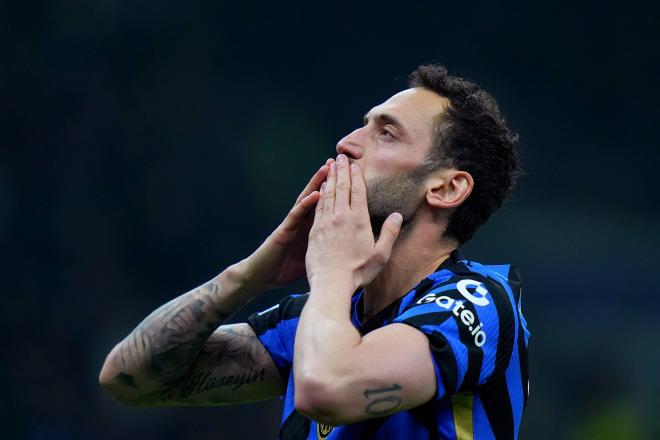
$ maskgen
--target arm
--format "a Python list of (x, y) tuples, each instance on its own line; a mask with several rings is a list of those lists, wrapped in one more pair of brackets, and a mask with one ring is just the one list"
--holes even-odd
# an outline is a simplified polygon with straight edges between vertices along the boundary
[(182, 405), (224, 405), (269, 399), (282, 394), (287, 380), (281, 376), (272, 359), (249, 325), (245, 323), (231, 325), (221, 326), (206, 342), (194, 364), (181, 383), (165, 396), (166, 400), (159, 402), (161, 406)]
[[(241, 280), (241, 266), (232, 266), (211, 281), (165, 304), (151, 314), (132, 332), (110, 352), (100, 374), (100, 384), (120, 401), (130, 404), (151, 406), (177, 402), (181, 396), (177, 391), (191, 374), (203, 368), (211, 369), (211, 360), (223, 361), (223, 351), (231, 353), (241, 352), (245, 353), (262, 352), (264, 347), (253, 347), (254, 343), (248, 336), (246, 329), (233, 326), (224, 327), (213, 333), (219, 325), (239, 307), (255, 295), (255, 291), (247, 288)], [(252, 366), (256, 368), (270, 366), (262, 356)], [(235, 359), (229, 358), (233, 365), (222, 365), (223, 369), (236, 371)], [(241, 368), (249, 368), (248, 362), (243, 362)]]
[[(102, 368), (99, 379), (102, 386), (118, 399), (126, 403), (146, 406), (189, 403), (204, 404), (219, 404), (222, 396), (232, 402), (275, 396), (281, 391), (281, 379), (275, 372), (272, 362), (248, 328), (232, 326), (215, 331), (229, 316), (264, 290), (291, 282), (305, 274), (304, 260), (307, 240), (314, 214), (313, 209), (319, 197), (318, 188), (326, 176), (329, 168), (327, 164), (319, 169), (309, 182), (284, 220), (256, 251), (246, 259), (232, 266), (207, 283), (167, 303), (152, 313), (130, 334), (111, 351)], [(198, 389), (190, 383), (197, 375), (210, 373), (214, 378), (250, 374), (250, 370), (257, 372), (257, 378), (251, 386), (239, 386), (235, 391), (245, 390), (245, 396), (240, 392), (227, 394), (219, 386), (217, 392), (183, 396), (186, 386)]]
[(361, 337), (350, 321), (350, 291), (339, 294), (336, 286), (329, 285), (327, 289), (312, 291), (301, 316), (296, 337), (294, 372), (296, 383), (296, 406), (299, 412), (320, 422), (336, 426), (376, 417), (381, 417), (421, 405), (432, 398), (436, 389), (436, 377), (428, 340), (424, 334), (407, 324), (391, 324)]
[(350, 296), (357, 287), (368, 285), (382, 269), (389, 257), (401, 224), (401, 215), (391, 214), (384, 223), (378, 241), (374, 240), (367, 208), (366, 187), (362, 173), (356, 164), (349, 168), (347, 159), (341, 154), (321, 189), (321, 200), (317, 205), (306, 258), (307, 270), (311, 291), (297, 328), (294, 355), (294, 377), (296, 385), (296, 406), (300, 412), (319, 421), (333, 425), (350, 423), (372, 417), (379, 417), (419, 405), (430, 399), (435, 391), (435, 374), (427, 339), (421, 332), (403, 325), (391, 325), (373, 332), (362, 338), (350, 322)]

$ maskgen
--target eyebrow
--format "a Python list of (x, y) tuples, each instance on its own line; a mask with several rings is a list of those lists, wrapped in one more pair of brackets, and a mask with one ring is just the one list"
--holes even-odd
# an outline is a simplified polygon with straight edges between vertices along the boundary
[[(381, 124), (390, 124), (396, 127), (403, 135), (408, 134), (405, 128), (399, 119), (392, 115), (384, 113), (378, 113), (374, 115), (374, 119), (378, 120)], [(364, 115), (363, 120), (365, 124), (370, 120), (369, 113)]]

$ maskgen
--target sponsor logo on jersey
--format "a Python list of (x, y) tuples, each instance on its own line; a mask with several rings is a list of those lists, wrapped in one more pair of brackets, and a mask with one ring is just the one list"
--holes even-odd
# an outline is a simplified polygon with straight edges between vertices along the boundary
[(318, 423), (317, 426), (317, 431), (318, 439), (324, 439), (328, 437), (332, 431), (334, 427), (330, 425), (327, 425)]
[[(477, 318), (472, 311), (465, 309), (465, 301), (461, 300), (456, 300), (447, 296), (438, 296), (434, 293), (428, 293), (418, 300), (416, 304), (428, 304), (434, 302), (438, 306), (446, 310), (451, 311), (468, 330), (474, 339), (474, 343), (477, 347), (481, 347), (485, 344), (487, 337), (486, 332), (482, 329), (483, 323), (475, 325)], [(468, 279), (457, 282), (457, 290), (468, 300), (478, 306), (484, 306), (490, 303), (486, 296), (488, 293), (487, 289), (478, 281)], [(467, 290), (468, 286), (472, 287), (476, 287), (475, 292), (478, 296)]]
[[(481, 306), (485, 306), (489, 304), (489, 301), (486, 297), (488, 290), (483, 286), (481, 282), (469, 279), (464, 279), (457, 282), (456, 286), (458, 291), (467, 299), (476, 305)], [(475, 287), (474, 293), (478, 294), (480, 296), (477, 296), (469, 291), (467, 287)]]

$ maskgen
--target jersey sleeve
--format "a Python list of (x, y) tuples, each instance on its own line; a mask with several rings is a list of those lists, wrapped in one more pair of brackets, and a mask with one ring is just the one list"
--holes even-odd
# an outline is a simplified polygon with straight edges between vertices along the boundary
[(252, 314), (246, 320), (271, 356), (276, 366), (284, 377), (288, 377), (293, 360), (294, 339), (299, 318), (308, 296), (306, 293), (301, 295), (291, 295), (284, 298), (277, 304), (263, 311)]
[(441, 399), (461, 391), (471, 391), (477, 386), (483, 384), (489, 379), (505, 371), (511, 356), (516, 335), (516, 326), (511, 297), (506, 284), (481, 274), (472, 273), (465, 275), (455, 275), (433, 284), (430, 289), (415, 296), (413, 300), (393, 322), (410, 325), (419, 330), (428, 337), (436, 374), (437, 384), (436, 398)]

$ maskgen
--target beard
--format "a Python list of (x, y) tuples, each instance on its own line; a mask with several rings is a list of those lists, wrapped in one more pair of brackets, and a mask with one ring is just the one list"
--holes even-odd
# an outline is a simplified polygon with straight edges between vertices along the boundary
[(395, 212), (399, 212), (404, 217), (399, 237), (403, 236), (412, 228), (417, 211), (422, 201), (419, 192), (420, 187), (430, 170), (426, 166), (421, 166), (416, 169), (393, 176), (372, 178), (367, 183), (367, 200), (373, 234), (377, 238), (381, 231), (382, 226), (388, 216)]

